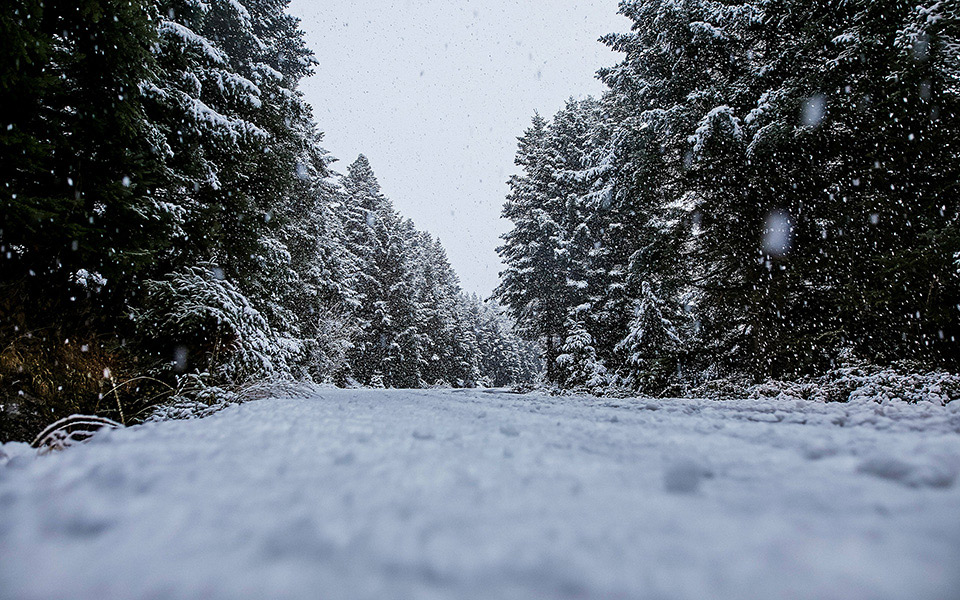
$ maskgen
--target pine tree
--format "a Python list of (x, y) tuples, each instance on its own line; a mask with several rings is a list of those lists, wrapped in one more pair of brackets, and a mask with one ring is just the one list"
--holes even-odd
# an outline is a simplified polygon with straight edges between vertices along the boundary
[(607, 382), (606, 374), (607, 370), (597, 358), (593, 339), (581, 321), (571, 318), (567, 324), (568, 335), (560, 349), (561, 353), (556, 360), (561, 372), (559, 381), (566, 387), (576, 389), (580, 388), (588, 391), (595, 392), (603, 389)]
[(544, 341), (548, 379), (555, 380), (560, 374), (554, 362), (567, 335), (566, 325), (571, 311), (588, 311), (596, 297), (596, 290), (590, 290), (597, 280), (597, 271), (594, 260), (600, 237), (593, 229), (589, 199), (592, 195), (594, 182), (586, 170), (598, 139), (599, 103), (589, 98), (582, 101), (572, 100), (549, 122), (536, 115), (531, 127), (520, 140), (516, 162), (525, 172), (510, 179), (511, 192), (502, 215), (514, 222), (514, 228), (504, 236), (505, 244), (498, 249), (507, 267), (496, 295), (510, 310), (528, 337)]
[[(136, 289), (137, 280), (161, 254), (169, 219), (155, 196), (162, 174), (161, 164), (151, 152), (150, 133), (138, 85), (150, 76), (155, 63), (150, 51), (156, 40), (156, 12), (152, 2), (110, 0), (74, 2), (15, 0), (0, 14), (0, 103), (5, 109), (0, 132), (0, 291), (0, 342), (16, 359), (0, 366), (0, 403), (17, 410), (20, 427), (38, 430), (46, 419), (92, 409), (110, 381), (103, 373), (123, 374), (132, 362), (124, 345), (127, 329), (123, 308)], [(0, 419), (0, 439), (9, 439), (5, 419)]]
[(411, 224), (403, 222), (381, 190), (368, 160), (362, 154), (350, 167), (342, 182), (348, 198), (347, 239), (351, 250), (357, 258), (357, 299), (359, 304), (357, 315), (360, 331), (352, 352), (353, 376), (362, 383), (368, 383), (375, 372), (380, 374), (385, 384), (391, 387), (415, 387), (419, 386), (421, 356), (416, 327), (419, 317), (415, 300), (410, 262), (413, 229)]
[(159, 167), (147, 143), (147, 128), (137, 86), (150, 74), (156, 14), (150, 2), (55, 2), (39, 3), (24, 1), (3, 17), (4, 45), (9, 47), (0, 81), (3, 106), (9, 107), (0, 143), (7, 160), (3, 160), (4, 200), (0, 228), (3, 244), (10, 256), (2, 265), (5, 281), (25, 277), (52, 292), (68, 291), (73, 274), (80, 268), (101, 274), (106, 281), (102, 291), (113, 299), (99, 302), (122, 302), (132, 276), (151, 262), (164, 221), (152, 196)]
[(511, 177), (509, 183), (511, 190), (503, 209), (503, 217), (514, 222), (514, 228), (503, 236), (504, 244), (497, 249), (506, 266), (496, 293), (497, 298), (510, 309), (522, 331), (529, 339), (543, 339), (547, 376), (552, 381), (555, 377), (555, 362), (561, 340), (566, 310), (563, 302), (566, 280), (560, 260), (560, 208), (558, 199), (550, 195), (550, 187), (553, 170), (549, 160), (548, 127), (546, 120), (536, 114), (531, 126), (519, 140), (519, 148), (515, 162), (525, 172)]
[[(297, 244), (298, 221), (314, 216), (316, 181), (326, 176), (325, 159), (307, 107), (295, 87), (310, 70), (313, 60), (295, 20), (284, 14), (285, 2), (161, 1), (160, 42), (155, 48), (159, 69), (158, 76), (141, 84), (148, 101), (156, 154), (164, 158), (168, 184), (160, 191), (164, 207), (176, 219), (164, 260), (158, 264), (157, 281), (188, 274), (197, 264), (209, 264), (224, 276), (214, 280), (234, 285), (264, 317), (269, 328), (261, 333), (276, 339), (274, 359), (284, 363), (283, 372), (309, 368), (311, 349), (318, 347), (302, 321), (311, 307), (305, 306), (304, 287), (289, 245)], [(169, 355), (178, 340), (150, 339), (144, 349), (161, 358)]]
[(679, 368), (679, 359), (684, 343), (682, 338), (679, 312), (658, 298), (649, 282), (643, 282), (641, 289), (641, 297), (636, 301), (632, 319), (626, 335), (617, 345), (616, 350), (624, 357), (623, 377), (633, 387), (651, 392), (655, 392), (664, 389), (670, 378)]

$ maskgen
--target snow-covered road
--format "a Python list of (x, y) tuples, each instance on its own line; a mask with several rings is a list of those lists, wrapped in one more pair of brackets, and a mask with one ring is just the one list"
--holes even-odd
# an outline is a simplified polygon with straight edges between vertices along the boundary
[(945, 408), (928, 405), (829, 405), (790, 402), (553, 398), (486, 391), (321, 390), (309, 398), (283, 398), (247, 403), (203, 420), (153, 424), (102, 434), (86, 445), (37, 459), (20, 446), (6, 445), (0, 458), (0, 599), (223, 598), (385, 599), (398, 598), (771, 598), (960, 599), (960, 401)]

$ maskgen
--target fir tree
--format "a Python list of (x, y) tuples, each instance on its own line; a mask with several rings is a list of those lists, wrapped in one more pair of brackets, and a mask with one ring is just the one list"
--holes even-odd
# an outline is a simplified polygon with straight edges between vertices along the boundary
[(588, 333), (582, 322), (571, 318), (567, 324), (568, 335), (560, 349), (561, 353), (557, 358), (557, 364), (561, 371), (560, 383), (567, 387), (576, 389), (581, 388), (593, 392), (601, 390), (607, 382), (606, 375), (607, 370), (597, 358), (592, 336)]
[(623, 375), (625, 380), (634, 387), (651, 392), (662, 390), (671, 376), (679, 367), (678, 359), (683, 348), (682, 329), (678, 326), (679, 314), (656, 296), (650, 283), (643, 282), (641, 289), (641, 297), (636, 300), (632, 318), (626, 336), (617, 344), (616, 349), (623, 357)]

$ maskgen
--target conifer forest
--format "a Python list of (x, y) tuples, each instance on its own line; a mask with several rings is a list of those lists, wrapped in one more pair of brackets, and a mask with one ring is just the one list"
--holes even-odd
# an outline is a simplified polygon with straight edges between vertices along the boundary
[(960, 304), (958, 213), (960, 83), (958, 6), (953, 3), (790, 1), (747, 2), (622, 2), (620, 11), (634, 22), (631, 32), (607, 35), (602, 41), (625, 55), (621, 62), (598, 72), (609, 91), (600, 99), (572, 101), (549, 120), (537, 115), (521, 139), (504, 214), (514, 225), (500, 250), (506, 266), (497, 295), (528, 335), (542, 341), (547, 379), (563, 386), (599, 390), (613, 384), (654, 394), (679, 394), (712, 379), (739, 375), (754, 380), (819, 374), (853, 358), (884, 365), (913, 360), (921, 367), (957, 369)]
[[(382, 0), (1, 0), (0, 5), (0, 598), (739, 598), (960, 598), (960, 90), (960, 0)], [(500, 172), (489, 223), (473, 218), (484, 204), (462, 184)], [(311, 45), (340, 35), (364, 40), (334, 52)], [(479, 140), (505, 128), (503, 157)], [(390, 59), (408, 70), (384, 81), (376, 67)], [(613, 22), (583, 46), (571, 32)], [(583, 71), (576, 61), (597, 49), (610, 57)], [(450, 147), (482, 158), (449, 167)], [(399, 97), (429, 107), (417, 115), (396, 108)], [(499, 279), (487, 287), (473, 277), (486, 264)], [(346, 123), (370, 146), (359, 154)], [(375, 112), (409, 129), (389, 132)], [(506, 78), (523, 67), (530, 86)], [(550, 104), (557, 81), (571, 83)]]
[(531, 381), (541, 365), (535, 346), (517, 337), (498, 305), (464, 293), (439, 241), (399, 215), (381, 189), (369, 161), (361, 155), (342, 174), (333, 169), (316, 122), (296, 87), (316, 63), (296, 19), (285, 12), (286, 1), (18, 0), (0, 16), (3, 56), (0, 95), (6, 121), (1, 132), (3, 197), (0, 221), (0, 347), (1, 439), (26, 439), (55, 419), (78, 413), (142, 421), (158, 404), (181, 406), (231, 396), (243, 384), (277, 378), (384, 387), (510, 385)]

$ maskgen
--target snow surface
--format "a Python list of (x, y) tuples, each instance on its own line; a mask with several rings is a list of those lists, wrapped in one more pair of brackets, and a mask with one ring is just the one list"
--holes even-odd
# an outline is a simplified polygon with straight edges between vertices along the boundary
[(900, 402), (837, 404), (776, 400), (738, 401), (556, 398), (491, 391), (320, 390), (308, 398), (279, 398), (238, 405), (206, 419), (151, 424), (99, 434), (90, 443), (40, 458), (21, 443), (0, 446), (0, 598), (478, 598), (682, 598), (957, 599), (960, 592), (960, 401), (944, 407)]

